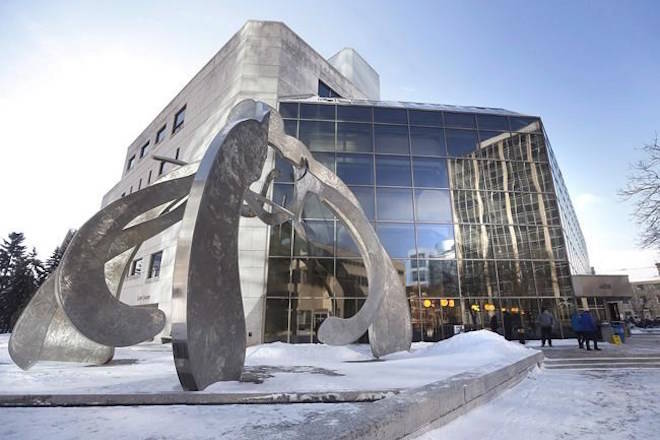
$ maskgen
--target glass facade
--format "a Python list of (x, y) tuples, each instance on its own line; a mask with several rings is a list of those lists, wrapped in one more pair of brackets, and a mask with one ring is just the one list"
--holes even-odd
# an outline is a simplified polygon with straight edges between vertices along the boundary
[[(557, 333), (563, 334), (570, 325), (569, 317), (575, 306), (570, 273), (587, 273), (589, 266), (584, 240), (540, 119), (495, 109), (405, 106), (388, 106), (384, 103), (283, 102), (279, 105), (288, 133), (303, 140), (317, 159), (341, 177), (355, 194), (399, 272), (409, 299), (415, 340), (434, 341), (454, 335), (457, 331), (491, 327), (497, 321), (497, 327), (522, 328), (532, 334), (536, 317), (543, 308), (549, 308), (562, 324)], [(319, 325), (328, 316), (351, 317), (361, 306), (368, 291), (365, 268), (350, 234), (318, 200), (310, 199), (304, 211), (304, 238), (288, 223), (271, 228), (266, 301), (265, 341), (314, 342)], [(282, 160), (276, 159), (280, 174), (273, 187), (273, 201), (286, 207), (293, 194), (292, 169)]]

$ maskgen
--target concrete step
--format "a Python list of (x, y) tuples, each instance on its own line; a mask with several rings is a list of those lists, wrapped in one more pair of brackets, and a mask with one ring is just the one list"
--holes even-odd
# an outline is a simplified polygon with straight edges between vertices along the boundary
[(660, 369), (660, 356), (623, 356), (615, 357), (605, 356), (584, 357), (546, 358), (544, 361), (545, 368), (550, 369), (575, 370), (604, 370), (652, 368), (653, 369)]
[(548, 365), (543, 366), (548, 370), (618, 370), (641, 369), (660, 369), (660, 363), (650, 364), (646, 363), (642, 364), (629, 363), (631, 364), (597, 364), (593, 365), (591, 364), (574, 364), (556, 365), (554, 366)]

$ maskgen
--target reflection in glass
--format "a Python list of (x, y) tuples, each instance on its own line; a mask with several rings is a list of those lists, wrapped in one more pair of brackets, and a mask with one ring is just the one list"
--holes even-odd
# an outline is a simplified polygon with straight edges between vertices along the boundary
[(337, 151), (356, 152), (369, 152), (373, 151), (372, 140), (372, 128), (371, 124), (340, 122), (337, 125)]
[(374, 129), (375, 137), (375, 150), (379, 153), (406, 154), (410, 154), (409, 141), (408, 126), (375, 125)]
[(284, 120), (284, 133), (290, 136), (297, 137), (298, 135), (297, 130), (297, 126), (298, 124), (296, 120)]
[(424, 127), (411, 127), (410, 131), (412, 154), (417, 155), (445, 156), (446, 154), (444, 130), (440, 128)]
[(273, 225), (270, 229), (270, 243), (269, 252), (270, 256), (285, 256), (287, 257), (291, 255), (292, 233), (292, 225), (290, 221), (277, 225)]
[(409, 111), (410, 125), (433, 126), (443, 126), (442, 113), (438, 111), (411, 110), (410, 110)]
[(454, 231), (452, 225), (422, 224), (418, 224), (416, 227), (417, 245), (419, 254), (425, 253), (423, 257), (418, 258), (434, 258), (451, 259), (455, 258), (455, 252)]
[(300, 104), (300, 119), (307, 119), (331, 120), (335, 119), (335, 105), (319, 104)]
[(449, 191), (445, 190), (415, 189), (415, 207), (417, 220), (442, 223), (451, 223), (452, 220), (451, 215)]
[(289, 342), (288, 322), (289, 310), (289, 299), (269, 299), (266, 300), (266, 305), (264, 331), (264, 342), (268, 343), (277, 341), (284, 342)]
[(356, 259), (338, 258), (336, 264), (336, 277), (339, 288), (337, 292), (337, 296), (350, 297), (360, 297), (365, 298), (368, 294), (368, 283), (366, 269), (365, 265), (361, 259)]
[(463, 113), (445, 112), (445, 123), (446, 127), (467, 128), (475, 128), (475, 122), (474, 115), (472, 114)]
[(366, 215), (369, 220), (373, 220), (375, 218), (374, 195), (374, 189), (371, 187), (349, 187), (358, 200), (362, 208)]
[(465, 130), (446, 129), (446, 135), (448, 155), (453, 156), (463, 156), (475, 152), (477, 149), (477, 141), (475, 131)]
[(377, 216), (378, 220), (405, 220), (412, 221), (413, 217), (412, 191), (408, 189), (384, 188), (377, 188), (376, 194)]
[(331, 258), (334, 254), (334, 221), (327, 221), (307, 220), (301, 223), (306, 235), (306, 239), (298, 234), (295, 235), (294, 246), (294, 251), (295, 255), (326, 256)]
[(413, 168), (414, 186), (419, 187), (449, 188), (449, 180), (447, 170), (446, 160), (442, 159), (414, 157), (413, 160)]
[(411, 186), (411, 179), (410, 160), (408, 157), (384, 156), (376, 156), (376, 183), (380, 186)]
[(480, 130), (493, 130), (506, 131), (509, 129), (507, 119), (505, 116), (482, 114), (478, 114), (477, 119), (478, 125)]
[(273, 202), (281, 206), (290, 207), (293, 199), (293, 185), (290, 184), (276, 183), (273, 190)]
[(280, 103), (279, 109), (279, 113), (281, 114), (283, 118), (291, 118), (295, 119), (298, 118), (298, 103)]
[(415, 244), (414, 229), (412, 224), (380, 223), (377, 226), (377, 232), (383, 246), (392, 258), (405, 258), (415, 253)]
[(299, 138), (311, 151), (335, 151), (335, 122), (313, 121), (300, 121), (299, 131), (300, 129)]
[(371, 122), (372, 122), (372, 108), (364, 106), (345, 106), (341, 105), (337, 107), (337, 119), (343, 121)]
[(392, 108), (380, 107), (374, 107), (374, 121), (378, 123), (406, 124), (408, 123), (405, 109)]
[[(420, 282), (421, 296), (444, 297), (459, 297), (458, 279), (457, 272), (456, 261), (452, 260), (448, 261), (428, 259), (419, 259), (419, 271), (426, 271), (427, 274), (425, 282)], [(443, 301), (440, 305), (446, 307), (449, 305)]]
[(361, 257), (359, 250), (356, 244), (347, 228), (340, 222), (337, 223), (336, 257)]
[(337, 174), (347, 185), (369, 185), (373, 184), (373, 155), (345, 155), (337, 154)]
[(268, 261), (267, 297), (280, 297), (289, 298), (289, 293), (290, 279), (291, 259), (289, 258), (270, 258)]

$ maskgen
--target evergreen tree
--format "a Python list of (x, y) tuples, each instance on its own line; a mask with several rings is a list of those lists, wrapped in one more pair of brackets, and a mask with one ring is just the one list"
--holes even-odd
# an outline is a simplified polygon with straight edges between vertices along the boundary
[(69, 229), (63, 241), (60, 246), (57, 246), (51, 255), (46, 261), (45, 266), (45, 270), (46, 272), (45, 277), (49, 276), (58, 266), (68, 246), (76, 232), (74, 229)]
[(45, 271), (41, 262), (37, 257), (35, 248), (29, 254), (24, 244), (25, 238), (22, 233), (10, 233), (8, 237), (0, 247), (0, 332), (6, 332), (11, 330), (20, 313), (43, 280), (45, 275)]

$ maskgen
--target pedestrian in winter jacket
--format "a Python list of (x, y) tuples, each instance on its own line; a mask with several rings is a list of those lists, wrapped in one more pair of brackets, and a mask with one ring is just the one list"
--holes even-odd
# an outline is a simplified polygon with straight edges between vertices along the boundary
[(571, 318), (571, 323), (573, 331), (576, 335), (578, 344), (580, 349), (584, 348), (584, 342), (585, 338), (581, 320), (582, 320), (580, 313), (576, 311)]
[(555, 323), (555, 319), (548, 309), (543, 309), (542, 313), (537, 317), (537, 323), (540, 328), (541, 334), (542, 347), (545, 346), (546, 340), (547, 340), (550, 347), (552, 347), (552, 341), (551, 337), (552, 329)]
[(585, 337), (586, 350), (591, 350), (589, 343), (590, 340), (592, 340), (594, 344), (594, 350), (600, 351), (597, 345), (597, 328), (596, 323), (591, 314), (589, 310), (585, 310), (581, 316), (581, 323), (582, 327)]

